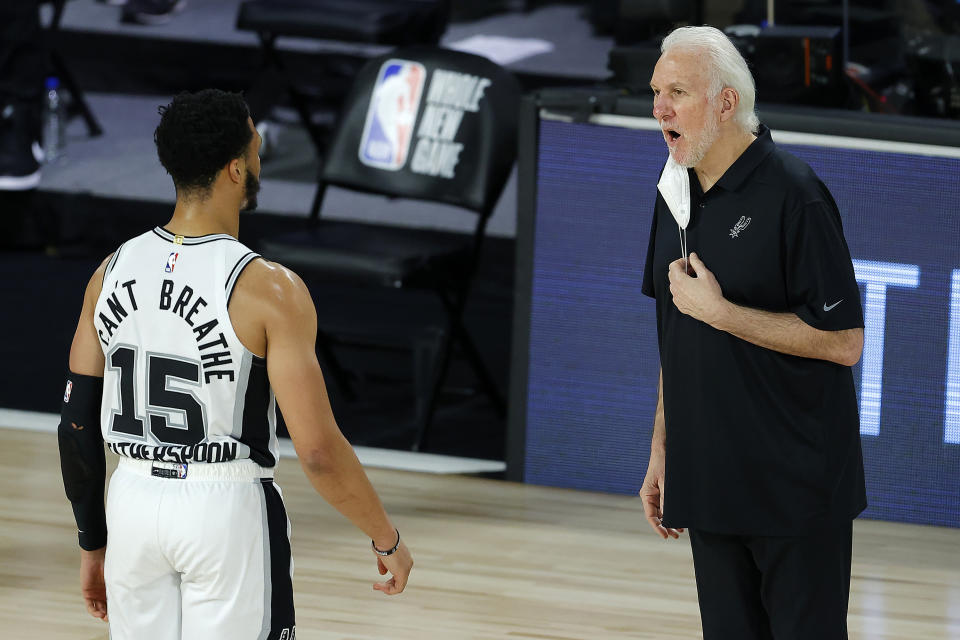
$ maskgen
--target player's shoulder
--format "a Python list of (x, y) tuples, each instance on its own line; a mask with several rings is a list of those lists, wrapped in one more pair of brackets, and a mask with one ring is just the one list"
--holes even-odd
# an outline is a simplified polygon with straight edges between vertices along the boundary
[(258, 257), (250, 262), (244, 270), (237, 282), (234, 297), (239, 296), (249, 302), (262, 304), (281, 309), (300, 306), (311, 300), (307, 286), (299, 275), (291, 269), (277, 262), (270, 261), (262, 257)]
[(251, 261), (244, 272), (243, 279), (247, 281), (249, 286), (282, 293), (288, 291), (294, 291), (306, 287), (302, 279), (296, 272), (280, 263), (271, 261), (261, 256)]

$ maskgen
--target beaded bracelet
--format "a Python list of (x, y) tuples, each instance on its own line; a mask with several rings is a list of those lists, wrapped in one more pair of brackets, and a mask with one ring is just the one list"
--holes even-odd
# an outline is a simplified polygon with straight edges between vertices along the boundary
[(381, 550), (377, 548), (373, 540), (371, 540), (371, 545), (374, 552), (380, 556), (384, 557), (392, 555), (398, 550), (400, 542), (400, 535), (398, 530), (396, 530), (397, 534), (397, 540), (395, 544), (391, 549), (387, 550)]

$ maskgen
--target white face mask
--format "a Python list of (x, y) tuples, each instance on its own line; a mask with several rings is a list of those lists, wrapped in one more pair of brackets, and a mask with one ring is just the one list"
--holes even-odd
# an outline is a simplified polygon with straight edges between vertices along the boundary
[(679, 227), (682, 257), (685, 261), (687, 258), (685, 231), (690, 219), (690, 190), (689, 175), (687, 169), (676, 163), (671, 154), (667, 160), (666, 164), (658, 184), (658, 189), (676, 221)]

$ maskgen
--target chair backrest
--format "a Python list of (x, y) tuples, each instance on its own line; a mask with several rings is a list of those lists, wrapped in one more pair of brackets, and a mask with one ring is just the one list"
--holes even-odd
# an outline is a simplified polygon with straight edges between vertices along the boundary
[(291, 36), (350, 42), (364, 42), (397, 46), (437, 44), (448, 26), (451, 0), (244, 0), (239, 6), (236, 25), (238, 29), (258, 32), (263, 36)]
[(368, 61), (359, 72), (344, 103), (341, 118), (325, 156), (321, 179), (323, 183), (392, 196), (442, 202), (462, 207), (487, 216), (495, 206), (515, 161), (520, 86), (511, 73), (483, 57), (435, 47), (408, 47)]

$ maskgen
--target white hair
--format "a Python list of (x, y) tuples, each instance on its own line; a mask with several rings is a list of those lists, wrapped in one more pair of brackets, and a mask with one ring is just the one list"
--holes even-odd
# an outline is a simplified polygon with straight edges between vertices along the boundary
[(713, 99), (725, 88), (731, 88), (737, 91), (740, 99), (733, 121), (746, 132), (756, 133), (759, 127), (759, 121), (755, 113), (755, 84), (751, 73), (743, 57), (726, 35), (718, 29), (708, 26), (689, 26), (675, 29), (662, 41), (661, 54), (676, 49), (700, 51), (708, 62), (706, 69), (709, 81), (708, 97)]

